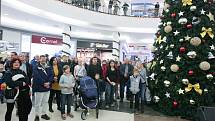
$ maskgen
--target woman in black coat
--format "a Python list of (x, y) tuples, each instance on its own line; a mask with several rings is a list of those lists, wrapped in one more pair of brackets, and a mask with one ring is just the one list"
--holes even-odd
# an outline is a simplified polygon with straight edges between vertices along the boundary
[(15, 58), (11, 61), (10, 65), (10, 69), (6, 72), (4, 77), (7, 87), (5, 91), (5, 95), (7, 103), (7, 111), (5, 117), (5, 121), (11, 121), (11, 117), (15, 102), (15, 101), (17, 102), (18, 112), (19, 121), (28, 121), (28, 115), (30, 114), (32, 106), (32, 104), (30, 96), (30, 81), (24, 71), (20, 70), (21, 61), (17, 58)]

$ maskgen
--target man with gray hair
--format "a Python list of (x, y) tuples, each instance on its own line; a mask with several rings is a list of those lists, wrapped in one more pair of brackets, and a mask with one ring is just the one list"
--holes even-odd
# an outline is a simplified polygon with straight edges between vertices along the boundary
[(127, 90), (126, 93), (126, 98), (128, 99), (130, 98), (130, 94), (128, 93), (130, 93), (129, 88), (129, 78), (133, 73), (133, 68), (134, 68), (130, 63), (129, 65), (129, 60), (127, 57), (124, 61), (124, 65), (123, 63), (120, 67), (120, 77), (122, 77), (122, 79), (120, 81), (120, 102), (123, 102), (124, 94), (125, 90), (125, 86)]

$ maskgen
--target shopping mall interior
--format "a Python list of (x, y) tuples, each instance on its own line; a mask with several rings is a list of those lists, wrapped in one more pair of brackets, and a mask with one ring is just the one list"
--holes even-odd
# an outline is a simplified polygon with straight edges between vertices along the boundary
[[(1, 121), (43, 121), (47, 120), (54, 121), (69, 120), (79, 121), (83, 120), (92, 121), (215, 121), (215, 80), (213, 77), (215, 74), (215, 40), (214, 36), (215, 32), (215, 0), (0, 0), (0, 96), (0, 117)], [(65, 105), (67, 110), (65, 114)]]

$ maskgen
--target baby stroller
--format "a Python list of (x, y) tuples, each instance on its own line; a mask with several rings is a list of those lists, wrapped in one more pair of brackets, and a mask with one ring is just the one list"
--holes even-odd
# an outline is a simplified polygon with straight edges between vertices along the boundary
[(80, 79), (80, 82), (78, 82), (75, 88), (74, 105), (74, 110), (77, 111), (78, 107), (85, 110), (81, 113), (81, 118), (82, 120), (86, 120), (87, 119), (87, 115), (89, 115), (89, 109), (96, 109), (96, 118), (98, 118), (99, 111), (98, 102), (98, 95), (97, 86), (95, 80), (94, 80), (90, 77), (87, 76)]

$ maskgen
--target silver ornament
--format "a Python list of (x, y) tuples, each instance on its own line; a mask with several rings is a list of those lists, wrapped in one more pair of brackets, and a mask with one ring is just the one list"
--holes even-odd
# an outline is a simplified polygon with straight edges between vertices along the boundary
[(213, 80), (213, 75), (212, 74), (208, 74), (206, 75), (207, 79), (211, 80), (212, 78)]
[(167, 56), (169, 59), (173, 59), (173, 55), (171, 50)]
[(192, 59), (194, 59), (197, 55), (195, 51), (191, 51), (187, 53), (187, 56)]
[(212, 53), (213, 52), (208, 52), (208, 59), (214, 59), (215, 57)]
[(178, 21), (178, 23), (183, 25), (187, 23), (188, 22), (187, 18), (180, 18)]
[(195, 6), (191, 6), (190, 9), (190, 11), (194, 11), (198, 8)]
[(168, 87), (170, 86), (170, 81), (166, 80), (165, 79), (164, 84), (167, 88)]
[(160, 98), (158, 96), (154, 96), (154, 102), (157, 103), (159, 102)]
[(190, 100), (190, 104), (193, 105), (195, 104), (195, 101), (194, 100)]
[(192, 24), (195, 25), (199, 24), (201, 22), (201, 18), (197, 17), (193, 17), (192, 20)]
[(189, 83), (189, 80), (187, 79), (182, 79), (182, 83), (186, 85), (190, 84)]

